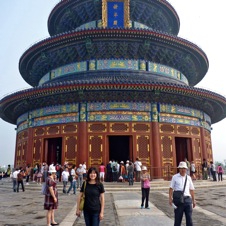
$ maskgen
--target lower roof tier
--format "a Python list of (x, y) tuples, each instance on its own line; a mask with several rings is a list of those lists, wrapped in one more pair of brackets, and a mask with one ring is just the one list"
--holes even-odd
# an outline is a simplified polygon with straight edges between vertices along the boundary
[(86, 103), (75, 103), (60, 105), (53, 105), (42, 108), (31, 110), (20, 116), (17, 121), (17, 133), (32, 127), (46, 126), (75, 123), (84, 122), (143, 122), (147, 123), (152, 122), (179, 124), (202, 127), (210, 131), (211, 129), (211, 121), (208, 115), (198, 110), (182, 106), (155, 103), (133, 102), (90, 102)]
[[(19, 117), (25, 113), (35, 109), (56, 105), (68, 104), (78, 102), (78, 103), (97, 102), (134, 102), (157, 103), (182, 106), (199, 110), (210, 116), (211, 123), (215, 123), (225, 118), (226, 114), (226, 98), (215, 93), (202, 89), (187, 86), (172, 84), (160, 83), (151, 83), (144, 80), (128, 83), (129, 82), (119, 84), (117, 80), (120, 78), (111, 78), (107, 79), (93, 81), (93, 83), (89, 80), (72, 81), (52, 83), (38, 87), (17, 92), (6, 97), (0, 100), (0, 117), (9, 123), (16, 124)], [(123, 81), (122, 77), (119, 81)]]

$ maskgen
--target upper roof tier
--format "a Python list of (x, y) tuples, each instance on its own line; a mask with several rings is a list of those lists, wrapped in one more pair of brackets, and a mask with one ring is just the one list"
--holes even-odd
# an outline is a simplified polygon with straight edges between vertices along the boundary
[[(102, 20), (102, 0), (63, 0), (55, 6), (50, 14), (48, 21), (48, 29), (51, 36), (57, 34), (74, 30), (80, 26), (89, 22), (93, 21)], [(145, 25), (151, 29), (160, 31), (175, 35), (177, 35), (179, 31), (180, 23), (179, 18), (176, 12), (172, 6), (165, 0), (130, 0), (130, 20), (133, 22), (138, 22)]]
[[(105, 29), (95, 28), (97, 29), (92, 29), (68, 32), (54, 36), (37, 43), (29, 48), (20, 58), (19, 67), (20, 72), (25, 81), (29, 83), (32, 86), (38, 86), (41, 79), (48, 73), (63, 66), (78, 62), (84, 61), (108, 59), (121, 59), (142, 60), (171, 67), (183, 74), (187, 78), (189, 86), (193, 86), (200, 82), (207, 72), (209, 65), (208, 59), (205, 53), (196, 45), (188, 41), (175, 36), (155, 31), (140, 29)], [(70, 77), (64, 79), (67, 80), (71, 80)]]

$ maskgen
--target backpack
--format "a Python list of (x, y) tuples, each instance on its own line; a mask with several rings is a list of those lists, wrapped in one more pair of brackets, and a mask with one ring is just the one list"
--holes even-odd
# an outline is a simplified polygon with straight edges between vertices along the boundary
[(107, 171), (110, 172), (111, 172), (111, 168), (112, 170), (111, 165), (109, 162), (107, 165)]
[(23, 175), (21, 171), (19, 174), (18, 172), (17, 179), (18, 181), (22, 181), (23, 179)]
[(74, 181), (73, 180), (73, 176), (71, 175), (69, 175), (68, 180), (70, 182)]
[(112, 169), (114, 173), (115, 172), (117, 171), (116, 165), (113, 165)]

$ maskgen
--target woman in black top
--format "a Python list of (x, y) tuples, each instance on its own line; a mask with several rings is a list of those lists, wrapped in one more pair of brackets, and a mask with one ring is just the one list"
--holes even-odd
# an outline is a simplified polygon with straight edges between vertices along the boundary
[(86, 226), (99, 226), (100, 222), (100, 220), (102, 220), (104, 216), (104, 192), (105, 192), (103, 184), (100, 181), (99, 174), (95, 167), (91, 167), (88, 171), (87, 175), (87, 179), (82, 185), (79, 196), (78, 195), (77, 206), (76, 215), (79, 216), (81, 215), (81, 211), (79, 209), (79, 205), (81, 197), (84, 191), (84, 186), (86, 182), (85, 191), (85, 198), (84, 209), (83, 209)]

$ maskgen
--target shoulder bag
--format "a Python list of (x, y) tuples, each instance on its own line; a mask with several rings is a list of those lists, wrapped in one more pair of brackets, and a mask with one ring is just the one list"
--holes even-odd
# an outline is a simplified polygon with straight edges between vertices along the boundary
[(187, 179), (187, 175), (186, 177), (184, 186), (183, 191), (174, 191), (173, 194), (173, 203), (177, 206), (182, 205), (184, 202), (184, 193), (186, 185)]
[(84, 208), (85, 196), (85, 195), (86, 181), (84, 183), (84, 190), (82, 195), (81, 196), (79, 205), (79, 209), (81, 212)]

